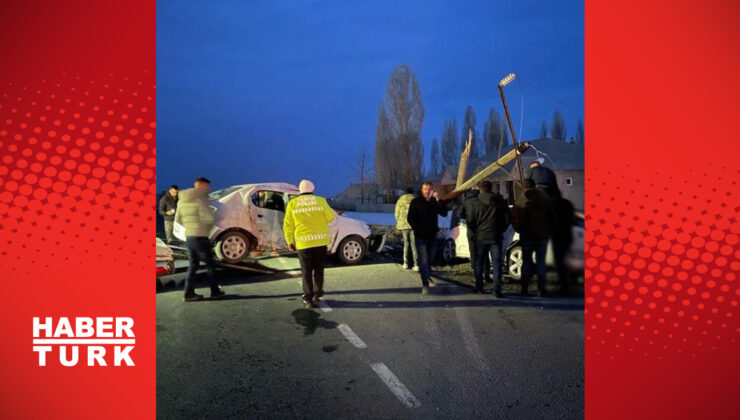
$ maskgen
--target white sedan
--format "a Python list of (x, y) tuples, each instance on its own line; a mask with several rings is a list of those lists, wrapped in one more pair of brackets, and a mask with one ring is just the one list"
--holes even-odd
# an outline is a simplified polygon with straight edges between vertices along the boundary
[[(467, 237), (467, 226), (464, 221), (448, 232), (444, 240), (442, 255), (443, 260), (448, 263), (455, 258), (470, 258), (470, 252)], [(510, 227), (504, 235), (504, 243), (506, 243), (503, 254), (504, 273), (508, 272), (508, 276), (516, 280), (521, 280), (521, 268), (523, 263), (521, 246), (519, 242), (519, 235)], [(584, 271), (584, 256), (585, 226), (583, 217), (577, 214), (572, 228), (573, 240), (569, 253), (566, 259), (566, 264), (575, 272)], [(546, 263), (549, 268), (554, 267), (554, 256), (551, 241), (547, 250)]]
[[(210, 234), (217, 258), (225, 263), (234, 264), (242, 261), (252, 253), (257, 255), (267, 252), (277, 255), (288, 252), (282, 229), (286, 203), (300, 194), (296, 186), (285, 183), (263, 183), (238, 185), (211, 192), (209, 204), (214, 214), (214, 227)], [(344, 264), (357, 264), (364, 258), (374, 237), (369, 226), (362, 221), (343, 216), (337, 215), (330, 225), (331, 242), (328, 248), (330, 254), (335, 254)], [(184, 228), (181, 224), (175, 223), (173, 233), (179, 240), (185, 240)]]

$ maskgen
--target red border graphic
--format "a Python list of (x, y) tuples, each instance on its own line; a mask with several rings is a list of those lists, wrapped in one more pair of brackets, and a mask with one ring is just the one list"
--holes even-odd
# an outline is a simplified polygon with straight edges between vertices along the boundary
[[(0, 284), (4, 284), (2, 369), (5, 380), (0, 383), (1, 417), (139, 418), (155, 415), (155, 313), (153, 252), (156, 139), (155, 20), (154, 1), (126, 2), (71, 1), (54, 3), (12, 2), (0, 14), (0, 45), (3, 51), (0, 87)], [(590, 2), (586, 4), (587, 205), (586, 409), (588, 418), (736, 418), (740, 371), (737, 360), (740, 247), (737, 149), (734, 131), (740, 87), (737, 77), (740, 34), (737, 4), (719, 0), (711, 2)], [(138, 341), (132, 355), (137, 367), (38, 367), (32, 350), (31, 321), (33, 316), (131, 316)]]
[(740, 225), (737, 216), (740, 205), (737, 183), (740, 179), (736, 158), (738, 148), (730, 130), (736, 117), (738, 92), (738, 6), (730, 0), (698, 3), (661, 1), (657, 2), (586, 2), (586, 120), (588, 124), (586, 151), (587, 268), (586, 279), (586, 413), (588, 418), (737, 418), (738, 406), (735, 395), (740, 384), (740, 366), (737, 361), (740, 326), (737, 310), (740, 292), (737, 274), (740, 269)]

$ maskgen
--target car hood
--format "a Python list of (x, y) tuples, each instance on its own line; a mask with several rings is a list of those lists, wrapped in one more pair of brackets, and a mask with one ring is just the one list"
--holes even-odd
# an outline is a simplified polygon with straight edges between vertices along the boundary
[(356, 219), (340, 215), (337, 215), (332, 223), (336, 228), (348, 234), (357, 234), (365, 238), (371, 235), (371, 231), (369, 225), (363, 221)]

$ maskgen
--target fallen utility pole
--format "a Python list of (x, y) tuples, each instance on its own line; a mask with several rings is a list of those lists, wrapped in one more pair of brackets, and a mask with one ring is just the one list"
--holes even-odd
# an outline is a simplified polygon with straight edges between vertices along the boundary
[(464, 192), (464, 191), (473, 187), (496, 171), (503, 168), (507, 164), (516, 159), (519, 159), (520, 155), (527, 151), (531, 146), (530, 142), (523, 142), (513, 149), (488, 166), (473, 176), (468, 180), (455, 188), (452, 192), (443, 197), (443, 200), (451, 200), (456, 198)]
[(468, 139), (466, 146), (461, 155), (458, 167), (458, 173), (456, 183), (456, 188), (463, 184), (464, 182), (465, 175), (467, 171), (467, 166), (469, 158), (472, 140), (472, 129), (470, 129)]

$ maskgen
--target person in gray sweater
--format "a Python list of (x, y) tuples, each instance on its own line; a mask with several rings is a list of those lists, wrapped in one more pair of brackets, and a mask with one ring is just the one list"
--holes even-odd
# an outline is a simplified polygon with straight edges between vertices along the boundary
[(210, 181), (206, 178), (200, 177), (195, 180), (193, 189), (181, 191), (175, 216), (175, 222), (185, 227), (186, 244), (189, 262), (189, 266), (184, 284), (184, 301), (189, 302), (203, 300), (203, 296), (195, 293), (194, 278), (202, 258), (206, 265), (210, 281), (211, 299), (221, 299), (225, 294), (219, 287), (215, 274), (214, 263), (209, 235), (213, 227), (213, 217), (208, 205), (208, 194), (210, 190)]

